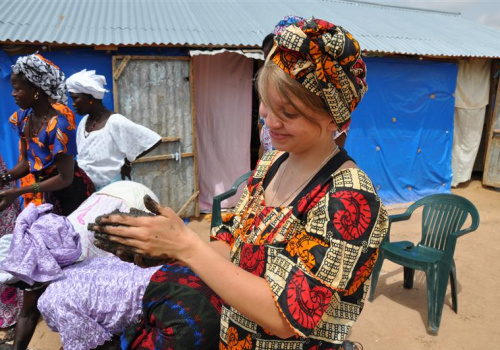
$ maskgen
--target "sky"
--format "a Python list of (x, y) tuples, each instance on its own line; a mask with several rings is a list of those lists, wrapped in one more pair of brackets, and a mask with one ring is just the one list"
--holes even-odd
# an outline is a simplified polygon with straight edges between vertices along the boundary
[(366, 0), (368, 2), (392, 5), (427, 9), (451, 12), (459, 12), (463, 18), (469, 19), (490, 27), (500, 30), (500, 0), (483, 1), (477, 0), (466, 1), (442, 0), (429, 1), (413, 0)]

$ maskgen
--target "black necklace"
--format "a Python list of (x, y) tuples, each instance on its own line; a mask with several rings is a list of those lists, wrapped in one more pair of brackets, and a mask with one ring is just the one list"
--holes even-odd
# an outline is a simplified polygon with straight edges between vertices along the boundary
[[(85, 126), (84, 133), (84, 137), (87, 138), (94, 129), (101, 119), (105, 112), (104, 110), (103, 112), (99, 114), (98, 118), (96, 118), (87, 130), (87, 123)], [(88, 123), (88, 120), (87, 121)]]
[(48, 118), (46, 114), (42, 119), (41, 123), (39, 124), (38, 128), (32, 128), (32, 127), (33, 118), (34, 114), (31, 114), (29, 120), (29, 133), (31, 137), (38, 137), (41, 129), (42, 127), (46, 122)]

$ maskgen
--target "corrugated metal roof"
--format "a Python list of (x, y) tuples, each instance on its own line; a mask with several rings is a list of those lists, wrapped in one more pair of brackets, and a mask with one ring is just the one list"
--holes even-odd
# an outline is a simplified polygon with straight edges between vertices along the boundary
[(262, 40), (284, 16), (292, 14), (307, 17), (313, 16), (327, 20), (344, 27), (356, 37), (365, 51), (379, 53), (453, 57), (500, 57), (500, 31), (484, 26), (463, 18), (459, 14), (376, 4), (358, 1), (322, 0), (279, 1), (265, 0), (244, 1), (234, 0), (72, 0), (0, 0), (0, 42), (78, 45), (105, 45), (128, 46), (176, 45), (230, 47), (247, 47), (260, 46)]

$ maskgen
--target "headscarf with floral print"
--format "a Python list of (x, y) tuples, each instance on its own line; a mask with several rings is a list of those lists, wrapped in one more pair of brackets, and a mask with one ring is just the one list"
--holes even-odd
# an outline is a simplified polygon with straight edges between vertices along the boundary
[(347, 129), (351, 120), (351, 114), (357, 106), (367, 90), (366, 78), (366, 66), (361, 57), (360, 45), (352, 35), (341, 27), (320, 19), (312, 18), (304, 21), (300, 21), (285, 28), (275, 39), (275, 43), (267, 59), (277, 64), (280, 68), (310, 91), (319, 96), (324, 100), (330, 114), (340, 131)]
[(14, 74), (22, 73), (32, 84), (41, 89), (51, 98), (56, 102), (66, 104), (67, 100), (65, 79), (65, 75), (56, 65), (39, 54), (30, 54), (32, 55), (23, 56), (18, 58), (15, 65), (12, 65), (12, 70)]

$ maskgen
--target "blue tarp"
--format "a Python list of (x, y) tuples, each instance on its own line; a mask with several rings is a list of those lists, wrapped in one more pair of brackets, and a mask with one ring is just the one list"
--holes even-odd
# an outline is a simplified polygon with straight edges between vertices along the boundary
[[(452, 63), (402, 58), (366, 58), (369, 89), (359, 107), (353, 114), (353, 119), (347, 140), (346, 148), (360, 166), (372, 179), (379, 194), (386, 204), (403, 203), (414, 201), (428, 194), (450, 192), (452, 174), (451, 165), (451, 154), (453, 134), (454, 104), (454, 95), (458, 66)], [(88, 49), (42, 53), (45, 57), (54, 61), (68, 76), (84, 68), (93, 69), (106, 76), (110, 93), (105, 95), (104, 104), (109, 108), (113, 108), (111, 55), (105, 52)], [(1, 153), (10, 168), (17, 161), (17, 137), (8, 122), (8, 118), (17, 108), (12, 98), (9, 78), (10, 70), (5, 77), (4, 71), (18, 58), (5, 55), (0, 51), (0, 131)], [(167, 53), (149, 49), (129, 49), (116, 54), (137, 54), (186, 55), (185, 51), (171, 49)]]
[(366, 59), (368, 69), (367, 78), (369, 89), (358, 108), (353, 114), (353, 119), (345, 147), (364, 171), (365, 170), (373, 181), (381, 198), (388, 204), (411, 202), (430, 194), (450, 192), (452, 176), (451, 160), (454, 114), (454, 95), (458, 66), (452, 63), (411, 59), (370, 58)]

